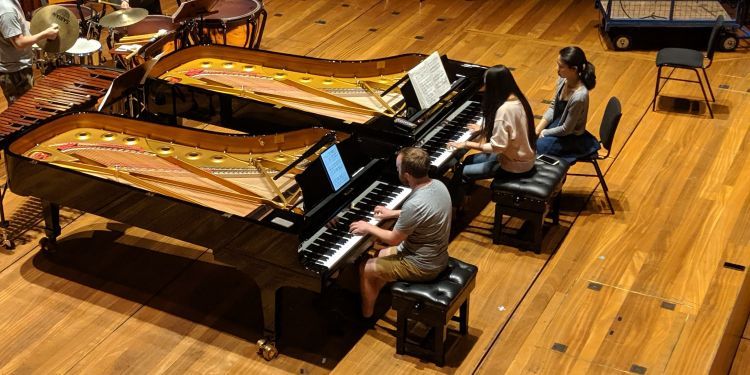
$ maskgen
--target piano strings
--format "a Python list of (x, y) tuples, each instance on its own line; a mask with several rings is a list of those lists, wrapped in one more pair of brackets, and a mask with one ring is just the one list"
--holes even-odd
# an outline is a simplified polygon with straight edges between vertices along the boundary
[[(309, 161), (303, 161), (278, 180), (273, 180), (272, 176), (300, 156), (309, 146), (279, 144), (279, 150), (272, 152), (228, 152), (179, 144), (93, 128), (78, 128), (68, 130), (45, 140), (23, 153), (29, 158), (128, 184), (188, 202), (220, 209), (232, 214), (246, 216), (263, 204), (269, 204), (278, 208), (289, 210), (295, 209), (302, 198), (300, 189), (294, 184), (294, 176), (304, 170)], [(307, 145), (312, 145), (324, 132), (319, 129), (306, 129), (290, 133), (291, 138), (304, 138)], [(247, 137), (249, 144), (264, 143), (256, 137)], [(230, 136), (212, 134), (211, 136), (230, 138)]]
[(158, 77), (169, 82), (185, 84), (245, 97), (280, 106), (286, 106), (357, 123), (364, 123), (373, 117), (381, 115), (392, 116), (399, 110), (393, 108), (404, 101), (399, 90), (393, 90), (383, 95), (388, 88), (403, 77), (405, 73), (374, 76), (345, 78), (333, 76), (326, 76), (267, 67), (208, 58), (183, 63)]

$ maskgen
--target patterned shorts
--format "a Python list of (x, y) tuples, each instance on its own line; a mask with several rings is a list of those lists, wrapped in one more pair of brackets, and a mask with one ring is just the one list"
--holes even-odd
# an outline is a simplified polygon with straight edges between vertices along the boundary
[(31, 89), (33, 81), (33, 72), (31, 68), (26, 68), (19, 71), (10, 73), (0, 73), (0, 88), (2, 88), (3, 93), (9, 105), (19, 98), (22, 95), (26, 92)]

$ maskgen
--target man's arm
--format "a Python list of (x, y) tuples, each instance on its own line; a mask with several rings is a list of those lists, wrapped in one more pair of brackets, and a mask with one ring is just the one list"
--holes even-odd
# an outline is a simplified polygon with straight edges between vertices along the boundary
[(16, 49), (21, 50), (25, 49), (41, 40), (46, 39), (52, 40), (58, 37), (59, 28), (56, 24), (36, 34), (28, 36), (20, 34), (10, 38), (12, 43)]
[(392, 230), (387, 230), (363, 221), (358, 221), (350, 224), (350, 233), (357, 235), (364, 235), (369, 234), (375, 236), (382, 242), (390, 246), (393, 246), (399, 244), (405, 240), (408, 234), (396, 229)]
[(375, 218), (382, 220), (386, 220), (398, 218), (400, 216), (401, 210), (395, 210), (389, 209), (384, 206), (376, 206), (374, 209)]

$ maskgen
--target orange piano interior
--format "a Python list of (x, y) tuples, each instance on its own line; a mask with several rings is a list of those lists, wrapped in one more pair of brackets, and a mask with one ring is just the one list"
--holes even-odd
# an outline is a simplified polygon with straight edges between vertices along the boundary
[[(340, 119), (345, 122), (364, 123), (376, 116), (393, 116), (404, 108), (404, 98), (401, 89), (404, 77), (410, 69), (423, 59), (423, 55), (404, 55), (381, 60), (363, 61), (332, 61), (313, 59), (298, 56), (274, 55), (261, 51), (251, 51), (215, 46), (203, 46), (190, 48), (164, 57), (152, 69), (150, 76), (173, 83), (188, 85), (268, 103), (280, 107), (288, 107)], [(215, 56), (233, 56), (224, 60)]]
[(11, 151), (42, 162), (130, 185), (184, 201), (213, 208), (236, 215), (246, 216), (263, 204), (300, 212), (302, 195), (293, 177), (301, 171), (325, 149), (320, 150), (275, 181), (272, 177), (298, 158), (329, 131), (317, 128), (264, 136), (238, 136), (179, 128), (95, 114), (84, 113), (57, 119), (21, 138), (12, 144)]

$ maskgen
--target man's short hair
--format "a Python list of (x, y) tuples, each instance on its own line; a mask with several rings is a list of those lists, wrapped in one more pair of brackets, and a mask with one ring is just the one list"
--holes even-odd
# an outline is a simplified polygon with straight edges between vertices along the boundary
[(399, 155), (402, 157), (401, 164), (401, 173), (408, 173), (415, 178), (422, 178), (427, 176), (430, 166), (430, 161), (428, 153), (423, 149), (415, 147), (405, 147), (399, 151)]

